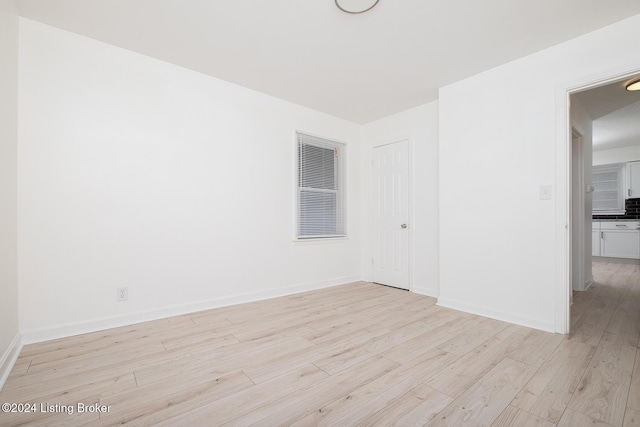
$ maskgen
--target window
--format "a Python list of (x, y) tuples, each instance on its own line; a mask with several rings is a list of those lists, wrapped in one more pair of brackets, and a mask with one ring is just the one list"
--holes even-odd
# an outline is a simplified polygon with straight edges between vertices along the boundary
[(332, 238), (345, 236), (344, 172), (344, 145), (339, 143), (297, 132), (297, 238), (301, 239), (314, 238)]
[(624, 176), (623, 171), (624, 165), (620, 164), (614, 165), (594, 166), (592, 172), (594, 190), (593, 195), (593, 213), (602, 215), (605, 214), (624, 214)]

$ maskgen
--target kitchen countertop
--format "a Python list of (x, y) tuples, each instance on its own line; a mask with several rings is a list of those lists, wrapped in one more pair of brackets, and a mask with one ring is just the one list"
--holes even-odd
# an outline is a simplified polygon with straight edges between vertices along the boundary
[(595, 219), (596, 218), (592, 219), (592, 222), (640, 222), (640, 219), (618, 219), (614, 218), (608, 219), (610, 218), (605, 219), (601, 218)]

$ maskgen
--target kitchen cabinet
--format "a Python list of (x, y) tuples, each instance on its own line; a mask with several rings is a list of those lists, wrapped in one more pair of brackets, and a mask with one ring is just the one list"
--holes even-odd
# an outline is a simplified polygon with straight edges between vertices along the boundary
[(594, 166), (592, 170), (592, 177), (594, 190), (592, 196), (593, 199), (592, 206), (593, 213), (603, 215), (609, 214), (614, 215), (620, 215), (624, 214), (626, 193), (628, 193), (625, 182), (626, 164), (612, 164), (610, 165)]
[(640, 160), (635, 162), (628, 162), (626, 166), (627, 174), (627, 190), (624, 198), (636, 198), (640, 197)]
[(601, 238), (600, 231), (600, 222), (593, 222), (592, 225), (592, 256), (600, 256), (600, 242)]
[[(622, 221), (618, 222), (600, 222), (598, 235), (594, 233), (594, 241), (592, 247), (592, 253), (596, 256), (633, 259), (640, 259), (640, 222), (630, 221)], [(599, 242), (599, 250), (596, 250), (596, 242)]]

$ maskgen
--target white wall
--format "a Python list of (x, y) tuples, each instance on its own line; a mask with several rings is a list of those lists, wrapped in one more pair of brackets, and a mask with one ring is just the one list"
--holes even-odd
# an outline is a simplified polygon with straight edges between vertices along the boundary
[(371, 163), (373, 147), (409, 138), (412, 173), (412, 184), (411, 193), (412, 207), (410, 225), (412, 258), (410, 264), (410, 291), (434, 296), (438, 296), (438, 116), (438, 102), (432, 102), (364, 125), (362, 129), (362, 198), (363, 214), (362, 218), (363, 230), (362, 263), (367, 280), (371, 279), (372, 267), (371, 261), (373, 254), (371, 203), (372, 177)]
[[(625, 42), (640, 37), (640, 16), (440, 89), (440, 100), (368, 124), (363, 127), (163, 62), (24, 19), (20, 20), (20, 132), (18, 173), (20, 330), (34, 341), (188, 311), (370, 277), (370, 165), (372, 147), (407, 136), (412, 140), (413, 185), (411, 290), (440, 297), (439, 304), (549, 330), (554, 329), (557, 260), (558, 200), (539, 200), (539, 185), (557, 185), (557, 103), (558, 87), (608, 74), (611, 69), (640, 67), (637, 59), (629, 58)], [(327, 243), (293, 243), (293, 129), (298, 129), (348, 143), (348, 239)], [(129, 286), (129, 302), (115, 303), (115, 289)]]
[(16, 5), (13, 0), (0, 0), (0, 293), (0, 389), (16, 354), (19, 344), (18, 321), (17, 237), (17, 132), (18, 120), (17, 116), (18, 104), (17, 98), (18, 82), (18, 17)]
[(582, 165), (584, 177), (583, 187), (577, 190), (582, 192), (584, 199), (583, 212), (584, 216), (583, 220), (584, 226), (583, 234), (584, 254), (584, 258), (581, 266), (584, 271), (581, 284), (573, 288), (577, 290), (586, 290), (593, 281), (592, 264), (592, 204), (593, 192), (586, 193), (586, 186), (593, 184), (592, 173), (593, 143), (593, 121), (579, 101), (572, 96), (570, 106), (570, 117), (571, 123), (582, 135), (582, 143), (583, 163)]
[[(555, 158), (564, 163), (559, 145), (569, 136), (560, 131), (567, 125), (559, 94), (562, 90), (625, 70), (634, 71), (640, 68), (640, 59), (629, 55), (628, 42), (640, 38), (640, 14), (626, 20), (554, 47), (440, 89), (440, 304), (548, 330), (558, 330), (556, 306), (563, 304), (559, 299), (559, 273), (564, 268), (559, 262), (564, 252), (558, 243), (565, 240), (566, 217), (558, 218), (568, 201), (554, 199), (559, 185), (564, 185), (566, 177), (561, 175)], [(552, 185), (552, 200), (540, 200), (540, 185)]]
[(640, 145), (633, 145), (635, 146), (630, 146), (604, 150), (598, 150), (593, 152), (593, 165), (601, 165), (617, 163), (625, 163), (631, 161), (636, 161), (640, 160)]
[[(169, 64), (21, 18), (20, 66), (19, 219), (20, 328), (27, 340), (38, 340), (230, 303), (266, 297), (355, 280), (361, 277), (359, 184), (360, 170), (358, 125)], [(347, 143), (347, 183), (349, 239), (326, 243), (293, 243), (294, 206), (294, 128)], [(129, 302), (116, 303), (116, 287), (129, 287)]]

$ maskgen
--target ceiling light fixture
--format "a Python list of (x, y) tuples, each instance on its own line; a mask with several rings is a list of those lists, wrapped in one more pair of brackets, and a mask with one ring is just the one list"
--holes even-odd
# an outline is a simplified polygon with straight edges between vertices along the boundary
[(358, 14), (363, 13), (370, 10), (378, 4), (379, 0), (335, 0), (336, 6), (342, 11), (351, 14)]
[(636, 80), (629, 82), (626, 86), (626, 90), (629, 91), (640, 91), (640, 79), (636, 79)]

